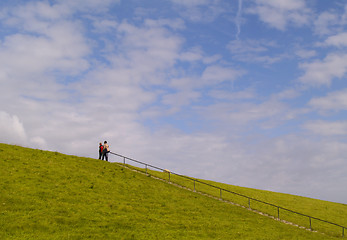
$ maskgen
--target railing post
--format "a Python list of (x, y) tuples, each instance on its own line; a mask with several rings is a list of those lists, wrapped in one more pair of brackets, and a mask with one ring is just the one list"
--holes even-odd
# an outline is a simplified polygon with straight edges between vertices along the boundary
[(195, 185), (196, 181), (194, 179), (194, 193), (196, 190), (196, 185), (195, 187), (196, 183)]
[(250, 202), (250, 198), (248, 198), (248, 205), (249, 209), (251, 209)]
[(123, 157), (123, 164), (125, 167), (125, 157)]
[(222, 189), (220, 187), (220, 199), (222, 199)]
[(168, 172), (169, 176), (169, 182), (171, 182), (170, 176), (170, 172)]
[(342, 227), (342, 237), (344, 237), (344, 227)]
[(148, 174), (147, 171), (147, 164), (145, 165), (146, 167), (146, 174)]
[(279, 208), (280, 207), (277, 207), (278, 217), (278, 219), (280, 219)]
[(310, 227), (311, 232), (312, 230), (312, 226), (311, 217), (309, 217)]

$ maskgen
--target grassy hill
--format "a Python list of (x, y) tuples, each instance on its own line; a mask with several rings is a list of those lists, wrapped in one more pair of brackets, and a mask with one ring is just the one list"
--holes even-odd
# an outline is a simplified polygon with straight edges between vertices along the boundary
[[(30, 149), (0, 143), (0, 239), (182, 239), (339, 239), (339, 238), (312, 232), (278, 222), (250, 211), (181, 189), (166, 183), (126, 169), (118, 165), (94, 159), (64, 155), (59, 153)], [(337, 210), (346, 211), (345, 205), (336, 205)], [(307, 208), (311, 215), (315, 215), (313, 208)], [(260, 193), (271, 197), (272, 193)], [(289, 201), (289, 196), (282, 196)], [(274, 198), (279, 198), (275, 193)]]
[[(279, 216), (281, 220), (285, 220), (297, 225), (331, 235), (336, 236), (342, 236), (342, 230), (341, 226), (347, 227), (347, 205), (345, 204), (330, 202), (321, 200), (298, 196), (262, 190), (242, 187), (198, 179), (195, 184), (191, 177), (179, 176), (171, 173), (169, 178), (168, 173), (143, 169), (136, 167), (137, 169), (163, 179), (169, 180), (182, 186), (201, 192), (206, 193), (217, 198), (222, 197), (223, 200), (238, 204), (247, 208), (250, 207), (253, 209), (277, 218)], [(347, 236), (347, 230), (345, 227), (343, 235)], [(232, 193), (240, 194), (244, 196), (237, 195)], [(312, 216), (311, 220), (308, 216)], [(261, 201), (251, 200), (256, 199)], [(274, 206), (279, 206), (279, 209)], [(222, 188), (222, 194), (220, 191)], [(339, 225), (337, 226), (331, 223)], [(270, 204), (262, 203), (265, 202)]]

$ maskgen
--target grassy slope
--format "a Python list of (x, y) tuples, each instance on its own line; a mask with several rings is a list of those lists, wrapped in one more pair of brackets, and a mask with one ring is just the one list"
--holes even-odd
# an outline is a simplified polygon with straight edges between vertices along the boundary
[[(321, 200), (298, 196), (261, 190), (242, 187), (204, 180), (198, 180), (220, 188), (228, 190), (282, 207), (310, 216), (335, 223), (342, 226), (347, 226), (347, 205), (345, 204), (330, 202)], [(341, 236), (342, 232), (342, 228), (313, 219), (311, 219), (311, 226), (316, 230), (333, 235)], [(305, 227), (310, 228), (310, 223), (308, 217), (301, 216), (284, 210), (280, 210), (280, 218), (300, 225)], [(255, 201), (251, 201), (251, 207), (260, 211), (276, 217), (278, 216), (277, 208), (261, 203)], [(222, 194), (223, 199), (231, 201), (239, 204), (248, 207), (248, 199), (224, 191)], [(220, 197), (220, 190), (203, 184), (196, 183), (195, 187), (197, 191), (204, 192), (217, 197)], [(171, 175), (170, 180), (186, 187), (193, 189), (194, 185), (192, 181), (175, 175)], [(160, 178), (168, 179), (168, 174), (160, 172), (148, 170), (149, 173)], [(347, 235), (347, 229), (345, 229), (345, 235)]]
[(223, 203), (170, 185), (106, 162), (87, 158), (82, 158), (55, 153), (0, 144), (0, 239), (337, 239), (328, 236), (310, 232), (277, 222), (270, 219), (234, 206)]

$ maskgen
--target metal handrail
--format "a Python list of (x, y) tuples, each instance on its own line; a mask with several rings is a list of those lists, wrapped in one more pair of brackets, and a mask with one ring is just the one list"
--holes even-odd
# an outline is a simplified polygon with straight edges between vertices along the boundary
[[(342, 228), (342, 237), (344, 237), (344, 232), (347, 227), (338, 224), (325, 220), (305, 214), (286, 208), (270, 203), (254, 198), (250, 197), (246, 195), (242, 194), (229, 190), (219, 187), (213, 185), (190, 177), (173, 172), (169, 171), (169, 176), (170, 178), (170, 174), (176, 175), (183, 178), (193, 181), (194, 181), (194, 191), (195, 189), (195, 182), (200, 183), (206, 185), (210, 187), (215, 188), (220, 190), (220, 194), (222, 197), (222, 191), (223, 191), (236, 195), (243, 197), (248, 199), (249, 204), (249, 208), (251, 208), (250, 205), (250, 200), (262, 203), (266, 205), (271, 206), (277, 208), (278, 212), (278, 219), (280, 219), (279, 214), (279, 209), (283, 210), (309, 218), (310, 226), (311, 231), (312, 229), (312, 223), (311, 221), (312, 219), (326, 223)], [(165, 169), (151, 165), (151, 164), (146, 163), (115, 153), (111, 152), (109, 153), (117, 156), (123, 158), (123, 163), (124, 165), (126, 159), (146, 166), (146, 172), (148, 167), (162, 171), (166, 171)]]

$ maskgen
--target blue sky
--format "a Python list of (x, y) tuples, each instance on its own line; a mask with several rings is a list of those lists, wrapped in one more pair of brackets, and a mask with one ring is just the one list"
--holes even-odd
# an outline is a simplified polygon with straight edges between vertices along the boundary
[(346, 118), (347, 102), (347, 4), (341, 0), (324, 1), (284, 0), (89, 0), (23, 1), (18, 0), (0, 2), (0, 142), (15, 144), (83, 156), (96, 157), (98, 143), (107, 139), (113, 151), (183, 174), (242, 186), (294, 194), (343, 203), (347, 203), (346, 185), (347, 181), (347, 122)]

